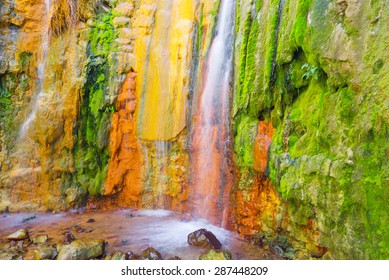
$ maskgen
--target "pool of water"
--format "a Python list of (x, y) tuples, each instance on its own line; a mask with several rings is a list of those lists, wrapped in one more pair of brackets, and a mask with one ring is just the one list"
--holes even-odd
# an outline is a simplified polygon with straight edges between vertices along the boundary
[(74, 211), (56, 214), (46, 213), (12, 213), (0, 214), (0, 239), (4, 239), (10, 234), (21, 228), (27, 228), (31, 237), (41, 234), (48, 234), (51, 243), (59, 243), (63, 238), (65, 232), (70, 230), (77, 239), (86, 238), (96, 238), (103, 239), (108, 242), (107, 251), (111, 253), (119, 250), (124, 252), (131, 251), (137, 254), (149, 246), (158, 250), (165, 259), (176, 256), (182, 259), (197, 259), (206, 249), (197, 248), (188, 245), (187, 240), (188, 234), (200, 228), (205, 228), (213, 232), (223, 245), (222, 249), (228, 249), (232, 254), (233, 259), (261, 259), (268, 258), (270, 252), (265, 252), (259, 248), (240, 238), (236, 233), (214, 226), (205, 220), (193, 218), (189, 215), (162, 210), (120, 210), (116, 211)]

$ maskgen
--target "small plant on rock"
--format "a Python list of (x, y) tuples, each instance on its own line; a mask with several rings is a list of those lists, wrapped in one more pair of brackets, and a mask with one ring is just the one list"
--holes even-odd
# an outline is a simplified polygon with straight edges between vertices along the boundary
[(307, 63), (306, 63), (300, 68), (303, 70), (305, 70), (305, 72), (302, 76), (303, 81), (304, 80), (308, 80), (312, 78), (315, 78), (313, 79), (318, 80), (319, 76), (319, 70), (317, 66), (313, 66)]

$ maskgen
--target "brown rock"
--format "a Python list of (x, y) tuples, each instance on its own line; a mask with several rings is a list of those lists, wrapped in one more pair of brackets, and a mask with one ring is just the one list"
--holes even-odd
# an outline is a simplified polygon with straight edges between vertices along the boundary
[(48, 235), (44, 234), (46, 235), (38, 235), (34, 237), (33, 236), (32, 242), (33, 240), (33, 243), (37, 244), (41, 243), (45, 243), (47, 242), (49, 238), (48, 239)]
[(219, 249), (223, 246), (220, 242), (212, 232), (208, 231), (205, 229), (200, 229), (193, 232), (188, 235), (188, 244), (192, 246), (204, 248), (210, 248)]
[(212, 249), (207, 252), (200, 255), (199, 260), (231, 260), (232, 258), (231, 253), (227, 250), (216, 250)]
[(20, 240), (27, 239), (29, 238), (29, 234), (27, 229), (21, 229), (13, 233), (6, 238), (9, 240)]
[(44, 246), (39, 246), (34, 252), (34, 259), (37, 260), (52, 260), (56, 257), (58, 253), (56, 249), (51, 246), (43, 245)]
[(142, 259), (149, 260), (162, 260), (162, 257), (160, 253), (155, 249), (151, 247), (148, 247), (148, 248), (142, 251), (141, 255)]
[(117, 252), (116, 252), (112, 254), (106, 256), (105, 259), (106, 260), (126, 260), (128, 259), (128, 255), (127, 254), (120, 251), (119, 251)]
[(82, 239), (74, 241), (70, 244), (62, 246), (57, 257), (58, 260), (86, 260), (94, 258), (99, 257), (103, 254), (104, 250), (104, 240), (98, 239)]
[(76, 241), (76, 239), (73, 234), (69, 231), (66, 231), (64, 235), (63, 243), (64, 242), (66, 244), (68, 244), (74, 241), (75, 239)]

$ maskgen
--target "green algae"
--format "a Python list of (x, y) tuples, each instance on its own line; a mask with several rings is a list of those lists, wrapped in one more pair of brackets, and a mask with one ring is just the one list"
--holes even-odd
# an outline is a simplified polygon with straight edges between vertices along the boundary
[(114, 107), (108, 100), (109, 85), (111, 76), (109, 54), (116, 49), (116, 45), (113, 43), (116, 35), (112, 22), (114, 16), (110, 13), (104, 13), (97, 16), (91, 28), (89, 36), (89, 47), (88, 62), (86, 72), (86, 81), (84, 87), (84, 93), (82, 97), (82, 104), (80, 112), (80, 120), (77, 133), (77, 143), (74, 151), (75, 165), (77, 172), (75, 176), (78, 183), (82, 189), (86, 190), (92, 195), (101, 195), (103, 192), (103, 185), (107, 172), (109, 157), (108, 140), (111, 115), (115, 111)]

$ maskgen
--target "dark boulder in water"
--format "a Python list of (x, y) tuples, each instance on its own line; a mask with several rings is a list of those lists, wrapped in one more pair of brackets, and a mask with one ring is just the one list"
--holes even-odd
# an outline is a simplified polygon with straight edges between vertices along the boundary
[(204, 248), (209, 248), (220, 249), (222, 246), (221, 242), (219, 241), (213, 233), (205, 229), (200, 229), (193, 232), (188, 235), (188, 244), (192, 246)]

